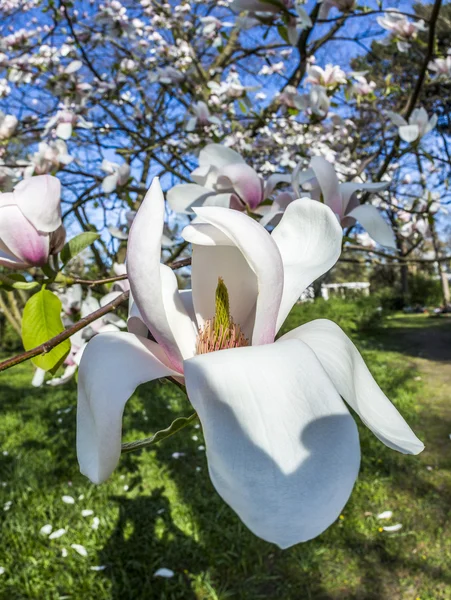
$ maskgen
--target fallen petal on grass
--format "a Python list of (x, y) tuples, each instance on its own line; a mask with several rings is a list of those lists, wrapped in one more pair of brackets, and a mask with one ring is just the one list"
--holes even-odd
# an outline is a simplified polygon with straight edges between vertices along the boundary
[(88, 557), (88, 553), (85, 547), (79, 544), (77, 544), (73, 543), (72, 545), (71, 543), (71, 548), (75, 550), (78, 554), (84, 557)]
[(394, 532), (398, 531), (403, 527), (402, 524), (398, 523), (398, 524), (383, 527), (383, 530), (387, 532)]
[(391, 511), (387, 510), (389, 511), (384, 511), (381, 513), (377, 515), (377, 519), (389, 519), (391, 518), (393, 514), (392, 511)]
[(42, 527), (41, 528), (39, 532), (42, 535), (50, 535), (53, 529), (53, 528), (51, 524), (47, 524)]
[(154, 577), (172, 578), (174, 576), (174, 572), (172, 570), (165, 568), (160, 568), (154, 573)]
[(67, 531), (63, 528), (60, 528), (49, 535), (49, 539), (54, 540), (52, 539), (57, 539), (64, 535), (66, 532)]
[(71, 496), (67, 495), (63, 495), (65, 496), (62, 496), (62, 501), (67, 504), (73, 504), (75, 503), (75, 499)]
[(90, 516), (94, 514), (94, 511), (90, 509), (85, 509), (81, 511), (81, 515), (84, 517), (86, 517)]

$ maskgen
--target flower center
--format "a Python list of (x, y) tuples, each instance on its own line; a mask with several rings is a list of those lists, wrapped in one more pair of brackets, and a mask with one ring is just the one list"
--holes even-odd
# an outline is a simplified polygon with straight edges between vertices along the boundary
[(203, 354), (220, 350), (225, 349), (248, 346), (249, 342), (241, 330), (240, 326), (234, 323), (230, 315), (230, 311), (228, 291), (223, 279), (219, 276), (215, 296), (215, 314), (213, 318), (206, 321), (204, 325), (203, 329), (199, 329), (196, 345), (196, 354)]

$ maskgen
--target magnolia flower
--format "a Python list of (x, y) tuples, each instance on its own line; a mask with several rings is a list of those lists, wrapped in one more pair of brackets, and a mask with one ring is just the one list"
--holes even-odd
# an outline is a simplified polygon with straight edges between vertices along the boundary
[(171, 66), (166, 67), (162, 68), (159, 67), (149, 74), (149, 81), (152, 83), (159, 82), (163, 84), (180, 83), (185, 79), (185, 75), (183, 73)]
[(130, 166), (126, 163), (120, 164), (104, 159), (101, 166), (101, 169), (108, 174), (102, 181), (102, 189), (106, 194), (113, 192), (117, 186), (123, 186), (128, 180), (130, 176)]
[(319, 19), (326, 19), (331, 8), (334, 7), (338, 10), (345, 13), (350, 12), (354, 10), (356, 5), (356, 0), (323, 0), (321, 4), (320, 10), (318, 16)]
[(191, 111), (194, 115), (194, 117), (190, 117), (185, 127), (186, 131), (190, 132), (196, 129), (198, 125), (203, 126), (211, 124), (217, 125), (221, 125), (221, 120), (217, 117), (211, 115), (208, 107), (206, 103), (200, 100), (191, 107)]
[(379, 25), (391, 33), (391, 35), (387, 42), (388, 44), (394, 38), (397, 42), (398, 51), (406, 52), (410, 46), (410, 42), (416, 39), (419, 31), (426, 31), (427, 29), (423, 20), (413, 21), (409, 21), (406, 16), (401, 14), (397, 10), (392, 10), (385, 13), (383, 17), (378, 17), (377, 21)]
[(408, 122), (400, 115), (391, 111), (387, 111), (387, 115), (394, 125), (398, 126), (398, 133), (401, 139), (406, 142), (411, 143), (419, 139), (431, 131), (437, 125), (438, 116), (435, 114), (429, 119), (428, 115), (425, 109), (422, 107), (413, 111)]
[(16, 130), (18, 124), (18, 120), (15, 116), (6, 114), (0, 111), (0, 140), (4, 140), (10, 138)]
[(66, 143), (62, 140), (58, 139), (48, 143), (44, 142), (39, 143), (38, 147), (38, 151), (29, 157), (30, 163), (24, 170), (24, 177), (27, 178), (35, 174), (42, 175), (50, 172), (55, 169), (57, 169), (62, 165), (68, 165), (73, 161), (73, 157), (69, 155)]
[(49, 175), (43, 175), (24, 180), (15, 186), (13, 192), (0, 194), (0, 265), (15, 269), (21, 269), (33, 266), (43, 266), (47, 263), (49, 255), (57, 253), (62, 249), (65, 239), (65, 230), (62, 224), (61, 217), (60, 199), (61, 187), (58, 179)]
[(55, 135), (62, 140), (67, 140), (71, 137), (73, 129), (76, 125), (82, 128), (89, 129), (92, 127), (92, 123), (88, 122), (81, 116), (68, 109), (59, 110), (56, 115), (49, 120), (44, 130), (44, 135), (48, 135), (51, 130), (56, 126)]
[(272, 65), (268, 65), (266, 64), (262, 66), (258, 74), (261, 75), (268, 75), (279, 74), (283, 72), (285, 68), (285, 63), (281, 61)]
[(296, 103), (296, 107), (305, 110), (310, 113), (321, 118), (326, 117), (329, 111), (330, 105), (330, 100), (326, 92), (326, 89), (321, 86), (313, 85), (307, 94), (300, 96)]
[(286, 106), (290, 108), (295, 108), (301, 110), (305, 108), (306, 104), (303, 96), (301, 96), (296, 88), (292, 86), (286, 86), (283, 91), (276, 96), (276, 100), (281, 104)]
[(325, 88), (334, 88), (339, 85), (347, 82), (346, 75), (342, 69), (338, 66), (335, 66), (330, 64), (326, 65), (325, 69), (313, 64), (309, 64), (307, 67), (307, 77), (306, 81), (315, 85), (324, 87)]
[(443, 79), (451, 79), (451, 49), (449, 49), (446, 58), (437, 58), (433, 61), (428, 64), (428, 68), (436, 73), (437, 77)]
[(230, 148), (217, 144), (209, 144), (200, 151), (199, 158), (199, 167), (191, 173), (191, 178), (197, 183), (176, 185), (168, 191), (167, 198), (170, 208), (175, 211), (189, 213), (195, 206), (221, 206), (235, 208), (242, 211), (247, 205), (253, 211), (265, 198), (263, 181), (260, 177), (244, 160), (239, 154)]
[(356, 192), (362, 190), (372, 193), (383, 191), (389, 186), (389, 182), (369, 183), (352, 182), (340, 183), (332, 164), (321, 157), (313, 157), (310, 162), (310, 169), (300, 174), (295, 171), (293, 175), (293, 186), (297, 195), (301, 195), (299, 189), (300, 185), (308, 186), (310, 196), (317, 200), (321, 200), (332, 209), (343, 227), (348, 227), (358, 221), (362, 226), (377, 243), (392, 248), (396, 248), (393, 232), (376, 208), (370, 204), (360, 205)]
[(154, 339), (128, 332), (103, 334), (90, 341), (80, 363), (77, 420), (77, 451), (81, 472), (98, 484), (108, 478), (119, 461), (121, 450), (121, 422), (125, 404), (139, 384), (169, 375), (185, 382), (188, 397), (201, 420), (211, 481), (218, 492), (254, 534), (283, 548), (317, 536), (336, 520), (348, 499), (359, 471), (360, 452), (357, 427), (341, 397), (343, 397), (381, 441), (400, 452), (418, 454), (424, 447), (375, 382), (354, 345), (338, 326), (327, 320), (317, 320), (297, 328), (275, 341), (275, 337), (297, 299), (310, 283), (331, 268), (340, 255), (342, 234), (335, 216), (325, 204), (300, 198), (289, 205), (282, 219), (271, 235), (248, 215), (221, 207), (196, 208), (197, 217), (181, 234), (192, 246), (192, 291), (178, 291), (176, 274), (160, 261), (165, 205), (159, 182), (155, 179), (139, 210), (130, 233), (127, 262), (131, 291), (145, 329)]
[(365, 76), (361, 74), (354, 73), (353, 76), (355, 81), (352, 83), (351, 90), (351, 94), (354, 96), (366, 96), (372, 94), (376, 88), (376, 83), (373, 81), (368, 82)]
[(233, 99), (237, 99), (245, 97), (248, 92), (258, 90), (260, 86), (243, 86), (240, 80), (239, 75), (236, 71), (231, 71), (227, 76), (225, 80), (220, 83), (213, 81), (208, 82), (207, 86), (211, 91), (212, 95), (217, 96), (220, 98), (224, 96)]

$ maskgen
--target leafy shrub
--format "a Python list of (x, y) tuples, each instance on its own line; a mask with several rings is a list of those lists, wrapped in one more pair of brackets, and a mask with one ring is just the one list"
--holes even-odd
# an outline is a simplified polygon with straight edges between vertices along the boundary
[(292, 310), (282, 328), (282, 334), (298, 326), (315, 319), (325, 318), (334, 321), (348, 334), (366, 330), (376, 327), (382, 322), (382, 313), (378, 298), (371, 297), (361, 297), (357, 299), (332, 298), (327, 301), (321, 299), (311, 302), (299, 303)]

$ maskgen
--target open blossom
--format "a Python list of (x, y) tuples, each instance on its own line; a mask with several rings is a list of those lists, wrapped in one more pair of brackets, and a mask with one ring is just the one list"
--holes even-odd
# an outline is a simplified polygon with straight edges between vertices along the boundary
[(283, 72), (285, 68), (285, 64), (282, 60), (281, 62), (273, 64), (274, 65), (266, 65), (268, 64), (263, 65), (258, 74), (261, 75), (267, 75), (278, 74)]
[(221, 120), (217, 117), (210, 114), (210, 111), (206, 103), (202, 101), (199, 101), (192, 106), (190, 110), (195, 115), (192, 117), (190, 117), (186, 125), (185, 129), (190, 132), (195, 130), (199, 125), (202, 126), (214, 124), (215, 125), (221, 125)]
[(379, 25), (391, 33), (388, 43), (393, 39), (396, 40), (397, 44), (398, 50), (402, 52), (406, 52), (410, 46), (410, 42), (416, 39), (419, 31), (426, 31), (427, 29), (423, 20), (411, 21), (404, 15), (395, 10), (390, 10), (384, 14), (384, 16), (376, 18)]
[(242, 210), (247, 206), (253, 211), (266, 197), (262, 178), (243, 160), (242, 156), (230, 148), (216, 144), (209, 144), (199, 152), (199, 167), (191, 173), (191, 178), (197, 183), (176, 185), (167, 193), (168, 203), (172, 210), (179, 212), (191, 212), (193, 207), (200, 206), (219, 206), (230, 207)]
[(320, 10), (318, 15), (319, 19), (326, 19), (330, 10), (334, 7), (341, 12), (347, 13), (353, 11), (356, 5), (356, 0), (322, 0)]
[(334, 88), (339, 85), (347, 82), (346, 74), (344, 72), (339, 66), (328, 64), (324, 69), (314, 64), (309, 64), (307, 68), (307, 77), (306, 82), (326, 88)]
[(6, 114), (0, 111), (0, 140), (4, 140), (10, 138), (14, 133), (17, 127), (18, 123), (18, 119), (13, 115)]
[(104, 159), (101, 166), (102, 170), (108, 174), (102, 181), (102, 188), (105, 193), (110, 193), (114, 191), (116, 187), (124, 185), (129, 179), (131, 170), (129, 165), (126, 163), (120, 164)]
[(69, 164), (73, 161), (73, 157), (69, 155), (66, 143), (62, 139), (53, 140), (48, 143), (44, 142), (39, 143), (37, 152), (29, 157), (30, 163), (24, 170), (24, 177), (27, 178), (33, 175), (41, 175), (49, 173), (54, 170)]
[(300, 108), (308, 113), (321, 118), (325, 118), (329, 112), (330, 104), (330, 100), (324, 87), (317, 85), (312, 85), (308, 93), (301, 96), (296, 101), (296, 108), (300, 107)]
[(357, 427), (342, 398), (349, 404), (382, 442), (401, 453), (419, 454), (424, 447), (375, 382), (351, 340), (333, 322), (322, 319), (300, 326), (275, 341), (275, 336), (295, 302), (310, 283), (330, 269), (340, 255), (342, 232), (330, 208), (307, 198), (292, 202), (271, 235), (248, 215), (221, 207), (196, 208), (197, 218), (181, 234), (192, 246), (192, 291), (178, 291), (176, 274), (160, 262), (165, 203), (158, 181), (154, 181), (139, 210), (130, 233), (127, 262), (131, 291), (145, 330), (152, 333), (153, 339), (133, 333), (105, 333), (90, 340), (80, 363), (77, 420), (77, 453), (82, 473), (98, 484), (108, 478), (119, 461), (121, 450), (121, 423), (125, 404), (139, 384), (163, 377), (173, 376), (186, 384), (187, 394), (203, 425), (210, 478), (217, 491), (254, 534), (283, 548), (316, 537), (336, 520), (350, 495), (359, 470), (360, 452)]
[(414, 110), (409, 118), (408, 122), (400, 115), (391, 111), (387, 111), (387, 115), (394, 125), (398, 126), (398, 132), (401, 139), (406, 142), (411, 143), (419, 139), (431, 131), (436, 126), (438, 118), (437, 114), (435, 114), (429, 119), (427, 112), (423, 107)]
[(376, 83), (373, 81), (368, 81), (363, 74), (354, 73), (353, 76), (354, 80), (351, 87), (351, 94), (354, 96), (366, 96), (372, 94), (376, 88)]
[(358, 221), (374, 240), (385, 247), (396, 248), (393, 231), (383, 218), (375, 206), (368, 204), (361, 205), (355, 192), (362, 190), (371, 193), (383, 191), (389, 186), (389, 182), (369, 183), (352, 182), (340, 183), (333, 165), (322, 157), (312, 157), (308, 170), (301, 173), (295, 171), (293, 175), (293, 186), (299, 198), (301, 194), (300, 185), (309, 191), (309, 195), (314, 199), (323, 201), (335, 214), (343, 227), (348, 227)]
[(88, 122), (80, 115), (78, 115), (71, 110), (67, 109), (62, 109), (53, 117), (47, 123), (43, 134), (46, 135), (56, 126), (55, 135), (62, 140), (67, 140), (71, 137), (73, 129), (76, 126), (87, 129), (92, 128), (92, 123)]
[(62, 224), (61, 217), (60, 199), (61, 187), (58, 179), (49, 175), (45, 175), (26, 179), (17, 184), (12, 192), (0, 194), (0, 265), (15, 269), (27, 268), (31, 266), (42, 266), (46, 264), (50, 255), (59, 252), (64, 245), (65, 237), (65, 230)]
[(248, 92), (258, 90), (260, 86), (246, 86), (242, 85), (239, 75), (236, 71), (231, 71), (227, 76), (225, 80), (219, 83), (215, 81), (210, 81), (207, 85), (211, 91), (211, 94), (220, 98), (227, 97), (233, 99), (237, 99), (245, 97)]
[(432, 61), (427, 65), (430, 70), (435, 72), (438, 78), (447, 80), (451, 79), (451, 49), (449, 49), (446, 58), (437, 58)]

